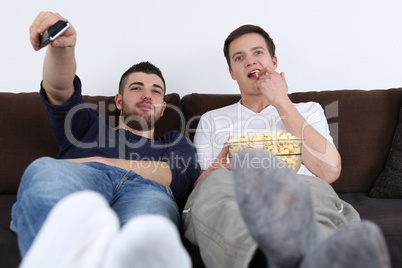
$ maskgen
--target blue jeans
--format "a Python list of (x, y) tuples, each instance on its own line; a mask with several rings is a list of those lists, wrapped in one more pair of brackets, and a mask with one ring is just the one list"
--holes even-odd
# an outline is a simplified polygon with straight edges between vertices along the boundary
[[(59, 160), (47, 157), (43, 157), (33, 162), (23, 174), (17, 196), (17, 200), (12, 209), (12, 219), (11, 228), (17, 232), (20, 252), (22, 257), (24, 257), (53, 206), (64, 197), (77, 191), (90, 190), (97, 192), (104, 196), (118, 216), (122, 225), (135, 216), (145, 214), (157, 214), (165, 216), (171, 220), (178, 226), (180, 225), (180, 218), (177, 206), (170, 188), (151, 180), (146, 179), (134, 172), (95, 162), (81, 163)], [(85, 225), (85, 218), (81, 222)]]

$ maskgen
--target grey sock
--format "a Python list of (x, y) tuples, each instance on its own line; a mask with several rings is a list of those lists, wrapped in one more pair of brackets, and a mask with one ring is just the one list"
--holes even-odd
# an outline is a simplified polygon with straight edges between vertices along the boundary
[(250, 233), (266, 256), (269, 267), (298, 267), (304, 255), (318, 244), (320, 234), (315, 219), (312, 204), (310, 190), (307, 184), (292, 171), (270, 153), (265, 151), (252, 149), (253, 150), (243, 150), (236, 154), (232, 160), (232, 165), (236, 197), (242, 216)]
[(322, 267), (343, 268), (379, 268), (390, 267), (390, 259), (386, 244), (379, 228), (371, 222), (363, 221), (365, 222), (356, 222), (345, 225), (336, 230), (330, 237), (321, 243), (313, 250), (307, 254), (301, 265), (302, 268)]

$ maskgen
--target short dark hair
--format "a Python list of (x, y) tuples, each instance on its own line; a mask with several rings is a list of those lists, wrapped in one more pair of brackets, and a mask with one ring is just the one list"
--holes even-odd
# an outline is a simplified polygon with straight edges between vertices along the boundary
[(224, 47), (223, 49), (224, 55), (227, 61), (229, 68), (231, 68), (230, 63), (229, 47), (232, 41), (241, 36), (245, 34), (252, 33), (256, 33), (261, 35), (265, 40), (270, 54), (272, 58), (275, 56), (275, 45), (272, 38), (269, 35), (264, 29), (258, 26), (254, 25), (247, 24), (242, 26), (241, 26), (230, 33), (229, 35), (226, 39), (224, 43)]
[(141, 62), (134, 65), (127, 70), (122, 76), (119, 83), (119, 93), (123, 95), (125, 85), (126, 85), (128, 77), (131, 73), (135, 73), (140, 72), (148, 74), (154, 74), (161, 78), (163, 82), (164, 91), (164, 95), (165, 95), (166, 89), (166, 84), (164, 78), (160, 69), (148, 61), (144, 61), (146, 62)]

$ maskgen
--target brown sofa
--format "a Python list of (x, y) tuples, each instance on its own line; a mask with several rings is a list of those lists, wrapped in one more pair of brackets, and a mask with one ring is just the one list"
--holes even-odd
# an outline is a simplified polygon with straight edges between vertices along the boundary
[[(326, 113), (332, 135), (342, 157), (342, 170), (340, 178), (332, 185), (337, 193), (345, 200), (351, 203), (359, 212), (362, 218), (371, 220), (378, 224), (384, 233), (394, 267), (402, 267), (402, 199), (394, 198), (371, 198), (369, 194), (386, 165), (399, 120), (399, 114), (402, 103), (402, 88), (385, 90), (346, 90), (294, 93), (290, 95), (293, 102), (317, 101), (322, 105)], [(58, 148), (47, 121), (45, 110), (38, 93), (0, 93), (0, 123), (2, 127), (0, 134), (1, 145), (0, 162), (0, 267), (17, 267), (20, 261), (16, 236), (9, 228), (11, 206), (15, 201), (20, 179), (25, 168), (34, 160), (42, 156), (57, 157)], [(200, 116), (206, 111), (239, 101), (240, 95), (196, 94), (191, 94), (181, 97), (175, 93), (166, 95), (168, 109), (161, 123), (157, 127), (157, 131), (162, 133), (174, 129), (183, 131), (188, 137), (192, 138)], [(117, 112), (113, 105), (115, 98), (102, 96), (84, 96), (85, 101), (91, 104), (115, 124)], [(194, 267), (203, 267), (198, 248), (184, 241), (192, 256)]]

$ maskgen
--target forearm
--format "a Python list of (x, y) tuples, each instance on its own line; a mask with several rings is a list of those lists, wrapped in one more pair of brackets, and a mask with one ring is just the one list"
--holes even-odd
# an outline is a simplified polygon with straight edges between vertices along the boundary
[(171, 170), (169, 166), (166, 162), (154, 161), (139, 161), (120, 159), (109, 158), (99, 157), (90, 157), (86, 158), (68, 159), (67, 160), (76, 162), (80, 163), (93, 162), (97, 162), (127, 170), (131, 170), (135, 172), (143, 177), (157, 182), (165, 186), (170, 186), (172, 179), (172, 174)]
[[(43, 68), (43, 87), (45, 90), (49, 101), (53, 104), (59, 105), (64, 103), (73, 95), (74, 91), (73, 81), (75, 76), (76, 66), (74, 51), (77, 33), (70, 22), (70, 26), (64, 34), (48, 45)], [(49, 28), (60, 20), (68, 21), (59, 14), (51, 12), (40, 12), (32, 24), (29, 29), (30, 37), (30, 41), (35, 51), (41, 50), (40, 43), (40, 35), (45, 33)]]
[(138, 174), (145, 178), (153, 180), (165, 186), (170, 186), (172, 181), (172, 172), (169, 166), (166, 162), (156, 161), (140, 161), (122, 160), (127, 162), (122, 165), (129, 165), (129, 169), (133, 170)]
[(290, 101), (285, 101), (277, 107), (279, 113), (285, 126), (286, 130), (294, 135), (304, 139), (302, 151), (302, 162), (312, 173), (330, 183), (331, 183), (337, 180), (340, 174), (341, 166), (341, 159), (336, 147), (332, 144), (323, 136), (309, 124), (296, 108)]
[(53, 104), (63, 104), (73, 95), (74, 91), (73, 81), (75, 76), (76, 70), (76, 63), (75, 58), (74, 47), (68, 47), (58, 48), (48, 47), (46, 54), (43, 69), (43, 87), (46, 91), (49, 101)]

